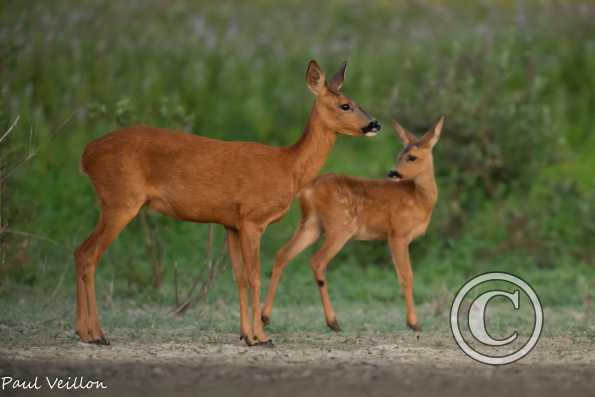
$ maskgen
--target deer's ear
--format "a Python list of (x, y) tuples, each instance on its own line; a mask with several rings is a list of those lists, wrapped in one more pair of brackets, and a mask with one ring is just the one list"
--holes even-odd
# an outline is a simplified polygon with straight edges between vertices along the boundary
[(395, 131), (397, 135), (405, 145), (413, 144), (417, 142), (417, 139), (415, 135), (407, 130), (403, 127), (395, 120), (393, 120), (393, 128)]
[(427, 132), (424, 135), (420, 140), (420, 144), (425, 147), (432, 149), (438, 141), (440, 137), (445, 119), (443, 114), (433, 127)]
[(347, 62), (345, 61), (344, 61), (341, 66), (340, 68), (335, 74), (328, 84), (331, 89), (335, 91), (340, 91), (343, 85), (346, 70), (347, 66)]
[(306, 81), (309, 89), (317, 96), (321, 94), (326, 87), (326, 83), (325, 76), (317, 62), (315, 60), (311, 60), (309, 63), (306, 75)]

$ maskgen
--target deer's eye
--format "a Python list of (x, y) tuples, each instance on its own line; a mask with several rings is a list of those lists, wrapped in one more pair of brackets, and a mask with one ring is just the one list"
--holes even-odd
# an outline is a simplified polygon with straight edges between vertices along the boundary
[(407, 161), (413, 162), (417, 160), (418, 158), (418, 157), (413, 155), (409, 155), (408, 157), (407, 155)]
[(352, 109), (351, 104), (347, 103), (345, 104), (341, 104), (339, 107), (344, 111), (348, 111)]

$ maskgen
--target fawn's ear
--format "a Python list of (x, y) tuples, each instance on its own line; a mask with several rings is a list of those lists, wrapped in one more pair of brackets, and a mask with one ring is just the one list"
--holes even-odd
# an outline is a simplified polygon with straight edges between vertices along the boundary
[(346, 70), (347, 64), (346, 60), (345, 62), (344, 60), (340, 68), (335, 74), (328, 84), (329, 88), (330, 88), (335, 91), (340, 91), (343, 85)]
[(395, 120), (393, 120), (393, 127), (397, 135), (405, 145), (407, 145), (412, 144), (417, 142), (417, 139), (415, 135), (407, 130), (403, 127)]
[(326, 83), (325, 76), (317, 62), (315, 60), (311, 60), (309, 63), (306, 75), (306, 81), (309, 89), (317, 96), (321, 94), (326, 88)]
[(434, 147), (434, 146), (438, 141), (440, 137), (443, 126), (445, 120), (445, 116), (443, 114), (433, 127), (427, 132), (424, 135), (420, 140), (420, 145), (430, 149)]

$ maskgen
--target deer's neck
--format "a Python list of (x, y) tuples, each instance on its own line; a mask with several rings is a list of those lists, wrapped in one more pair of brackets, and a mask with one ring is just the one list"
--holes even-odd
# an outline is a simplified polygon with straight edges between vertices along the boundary
[(431, 171), (418, 176), (414, 180), (415, 194), (421, 204), (425, 210), (429, 213), (431, 213), (437, 201), (438, 195), (438, 190), (432, 166)]
[(293, 145), (289, 149), (292, 155), (293, 167), (293, 175), (296, 181), (298, 190), (313, 180), (318, 174), (320, 170), (324, 165), (329, 154), (336, 140), (336, 134), (332, 131), (323, 125), (321, 118), (314, 106), (311, 112), (310, 116), (300, 140)]

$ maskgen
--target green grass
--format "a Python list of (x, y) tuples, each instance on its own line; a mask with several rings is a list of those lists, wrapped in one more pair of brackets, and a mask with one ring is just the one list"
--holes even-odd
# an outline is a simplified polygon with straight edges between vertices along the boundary
[[(221, 299), (200, 304), (180, 317), (167, 314), (172, 305), (156, 305), (143, 299), (119, 299), (108, 301), (105, 293), (100, 293), (99, 299), (103, 328), (110, 337), (118, 339), (124, 337), (149, 337), (153, 341), (171, 341), (196, 338), (213, 333), (237, 334), (239, 327), (239, 317), (237, 303)], [(38, 291), (22, 287), (4, 296), (0, 338), (0, 344), (21, 343), (30, 340), (34, 345), (40, 343), (39, 335), (62, 337), (69, 335), (74, 338), (72, 321), (73, 309), (71, 296), (62, 292), (55, 294), (50, 303)], [(335, 308), (342, 329), (341, 334), (348, 337), (362, 334), (388, 335), (407, 334), (403, 303), (399, 301), (370, 303), (344, 300), (336, 300)], [(268, 331), (275, 339), (307, 333), (333, 334), (326, 326), (319, 302), (293, 302), (279, 305), (275, 308)], [(557, 337), (561, 336), (595, 338), (595, 316), (587, 308), (550, 307), (545, 309), (542, 336), (547, 337)], [(533, 318), (528, 308), (517, 312), (507, 303), (490, 303), (487, 327), (493, 337), (506, 337), (516, 330), (525, 339), (529, 328), (527, 318)], [(418, 305), (417, 310), (419, 320), (423, 327), (422, 335), (450, 335), (449, 318), (450, 300), (442, 299), (429, 304)], [(310, 291), (317, 294), (313, 286)]]
[[(388, 126), (392, 117), (419, 134), (443, 112), (449, 117), (435, 157), (440, 196), (428, 234), (412, 245), (416, 300), (422, 307), (450, 300), (461, 284), (475, 274), (495, 270), (510, 271), (531, 282), (547, 307), (569, 307), (579, 311), (595, 290), (595, 174), (595, 145), (593, 119), (595, 112), (595, 29), (592, 23), (595, 10), (591, 3), (525, 2), (521, 5), (507, 1), (469, 5), (459, 2), (420, 3), (375, 1), (363, 4), (332, 1), (323, 4), (289, 1), (282, 6), (266, 1), (248, 4), (237, 2), (133, 2), (5, 1), (0, 8), (0, 131), (20, 115), (21, 120), (1, 147), (0, 160), (12, 170), (30, 149), (37, 152), (32, 160), (14, 169), (2, 186), (1, 221), (9, 230), (0, 235), (0, 302), (12, 302), (28, 290), (72, 299), (72, 250), (90, 233), (98, 215), (90, 183), (78, 171), (79, 156), (86, 142), (124, 125), (141, 122), (227, 139), (255, 140), (276, 145), (286, 145), (298, 139), (313, 100), (303, 81), (307, 60), (317, 58), (329, 75), (346, 58), (349, 62), (344, 91), (384, 123), (386, 132), (373, 139), (340, 138), (323, 171), (382, 178), (400, 147)], [(173, 302), (173, 268), (176, 263), (182, 291), (187, 289), (194, 274), (203, 267), (207, 227), (149, 215), (157, 227), (166, 277), (161, 291), (153, 290), (151, 266), (140, 222), (134, 221), (108, 250), (98, 271), (100, 299), (109, 291), (115, 302), (140, 301), (165, 307)], [(402, 308), (402, 300), (385, 243), (350, 243), (329, 266), (331, 293), (337, 307), (356, 320), (358, 307)], [(278, 293), (280, 307), (316, 307), (319, 298), (307, 264), (312, 248), (290, 264)], [(264, 234), (262, 251), (265, 286), (276, 250), (291, 237), (299, 215), (295, 203), (288, 215)], [(209, 304), (236, 305), (236, 292), (229, 268), (209, 292)], [(222, 244), (223, 232), (217, 228), (217, 245)]]

